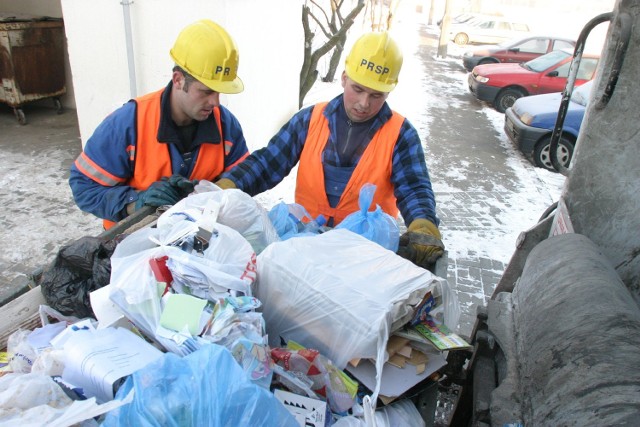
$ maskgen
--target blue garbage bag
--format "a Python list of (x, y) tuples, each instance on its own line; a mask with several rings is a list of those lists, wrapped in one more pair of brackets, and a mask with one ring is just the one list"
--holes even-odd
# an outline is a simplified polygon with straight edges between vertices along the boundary
[(320, 214), (315, 220), (302, 205), (296, 203), (288, 204), (280, 202), (269, 211), (268, 215), (277, 233), (281, 240), (286, 240), (292, 237), (313, 235), (318, 234), (323, 231), (322, 228), (326, 221), (324, 217)]
[(122, 399), (133, 389), (135, 393), (133, 401), (108, 413), (102, 425), (107, 426), (165, 427), (176, 426), (206, 426), (217, 427), (256, 426), (269, 427), (273, 426), (294, 427), (299, 426), (294, 418), (271, 392), (253, 383), (226, 348), (212, 343), (182, 358), (173, 353), (165, 353), (161, 358), (129, 376), (117, 392), (116, 399)]
[(385, 248), (394, 252), (398, 251), (400, 233), (398, 224), (395, 218), (385, 212), (377, 205), (374, 211), (369, 211), (377, 187), (373, 184), (367, 183), (362, 186), (359, 195), (359, 204), (360, 210), (349, 215), (339, 224), (335, 228), (337, 229), (344, 228), (361, 235), (366, 238), (379, 244)]

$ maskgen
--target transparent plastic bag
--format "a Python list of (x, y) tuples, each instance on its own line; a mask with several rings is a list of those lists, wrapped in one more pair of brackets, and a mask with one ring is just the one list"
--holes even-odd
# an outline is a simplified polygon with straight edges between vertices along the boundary
[(284, 406), (267, 390), (252, 383), (226, 348), (214, 344), (210, 344), (195, 352), (182, 358), (170, 353), (165, 354), (155, 362), (136, 372), (128, 378), (118, 391), (116, 400), (126, 396), (131, 389), (135, 390), (133, 402), (108, 413), (102, 425), (106, 427), (128, 425), (159, 426), (269, 426), (298, 427), (297, 422)]
[(193, 193), (178, 202), (158, 218), (158, 228), (164, 228), (179, 220), (184, 219), (183, 212), (190, 216), (197, 221), (207, 205), (214, 202), (217, 206), (217, 216), (214, 220), (239, 232), (251, 245), (257, 255), (268, 245), (279, 240), (277, 233), (268, 217), (266, 210), (253, 198), (240, 190), (234, 189), (222, 190), (211, 182), (203, 180), (197, 184)]
[(215, 239), (211, 239), (208, 247), (200, 257), (184, 251), (178, 247), (168, 245), (171, 241), (181, 234), (182, 225), (190, 222), (182, 220), (164, 228), (143, 228), (131, 234), (118, 245), (111, 259), (112, 266), (110, 298), (137, 327), (149, 338), (154, 338), (168, 350), (178, 354), (188, 353), (182, 338), (176, 335), (173, 341), (159, 336), (156, 332), (159, 328), (162, 306), (158, 285), (150, 264), (151, 260), (167, 257), (167, 265), (171, 265), (174, 281), (183, 280), (181, 290), (187, 290), (194, 296), (214, 301), (222, 295), (227, 296), (238, 293), (249, 295), (256, 276), (255, 255), (250, 245), (237, 231), (221, 224), (214, 224), (217, 231)]
[(377, 205), (374, 211), (369, 211), (376, 189), (375, 185), (368, 183), (362, 186), (359, 195), (359, 204), (360, 210), (349, 215), (339, 224), (334, 228), (339, 229), (347, 229), (366, 238), (379, 244), (385, 248), (394, 252), (398, 251), (400, 233), (397, 221), (390, 215), (386, 213)]
[(334, 423), (332, 427), (372, 427), (373, 424), (376, 427), (425, 427), (425, 422), (412, 401), (407, 399), (403, 399), (386, 406), (375, 411), (372, 422), (367, 422), (362, 418), (353, 416), (349, 416), (341, 418)]
[(323, 231), (323, 227), (326, 221), (324, 217), (320, 215), (315, 220), (302, 205), (296, 203), (288, 204), (280, 202), (269, 211), (268, 215), (281, 240), (286, 240), (293, 237), (318, 234)]
[(32, 331), (24, 329), (19, 329), (8, 336), (7, 347), (7, 352), (9, 356), (9, 365), (12, 371), (18, 373), (30, 373), (37, 356), (37, 351), (28, 343), (28, 337)]
[(294, 373), (294, 376), (303, 378), (311, 382), (310, 387), (313, 392), (321, 396), (327, 400), (333, 412), (342, 413), (347, 411), (352, 408), (355, 403), (355, 396), (352, 396), (340, 370), (336, 368), (330, 360), (315, 350), (311, 349), (305, 349), (295, 350), (284, 348), (271, 348), (271, 357), (277, 364), (281, 366), (287, 371)]

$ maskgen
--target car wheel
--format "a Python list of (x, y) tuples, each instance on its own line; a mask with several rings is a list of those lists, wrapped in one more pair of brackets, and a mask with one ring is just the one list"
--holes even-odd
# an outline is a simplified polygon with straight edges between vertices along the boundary
[(463, 33), (459, 33), (455, 35), (454, 39), (454, 43), (455, 43), (458, 45), (465, 45), (468, 43), (469, 39), (467, 34)]
[[(550, 147), (551, 137), (549, 136), (539, 141), (534, 150), (534, 162), (536, 166), (552, 171), (555, 171), (552, 162), (550, 152)], [(569, 165), (574, 151), (574, 143), (570, 140), (562, 136), (558, 144), (557, 153), (558, 160), (566, 169)]]
[(483, 59), (478, 62), (478, 65), (491, 64), (492, 64), (500, 62), (493, 59), (487, 58)]
[(521, 90), (513, 88), (507, 88), (499, 92), (495, 100), (494, 105), (497, 111), (501, 113), (505, 113), (506, 109), (512, 106), (518, 98), (525, 96), (526, 94)]

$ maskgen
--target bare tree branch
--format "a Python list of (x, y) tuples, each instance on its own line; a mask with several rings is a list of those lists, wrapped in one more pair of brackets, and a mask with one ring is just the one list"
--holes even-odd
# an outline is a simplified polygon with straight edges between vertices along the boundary
[[(343, 19), (339, 8), (344, 4), (343, 0), (338, 3), (336, 0), (331, 0), (332, 13), (330, 19), (325, 11), (320, 7), (316, 0), (310, 0), (311, 4), (319, 8), (328, 22), (328, 30), (320, 21), (307, 4), (303, 5), (302, 17), (305, 43), (304, 48), (304, 59), (300, 74), (299, 108), (303, 105), (304, 98), (316, 81), (318, 77), (317, 65), (322, 57), (335, 48), (330, 63), (330, 74), (332, 80), (345, 44), (348, 31), (365, 5), (365, 0), (357, 0), (356, 6)], [(315, 36), (309, 24), (309, 19), (313, 20), (328, 40), (313, 52), (313, 40)]]

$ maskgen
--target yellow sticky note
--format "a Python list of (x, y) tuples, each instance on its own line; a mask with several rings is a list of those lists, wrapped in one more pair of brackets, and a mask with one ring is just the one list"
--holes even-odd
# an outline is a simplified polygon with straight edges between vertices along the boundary
[(206, 300), (183, 294), (171, 294), (167, 300), (160, 319), (161, 326), (175, 331), (182, 331), (186, 325), (191, 335), (195, 335), (199, 333), (201, 314), (207, 302)]

